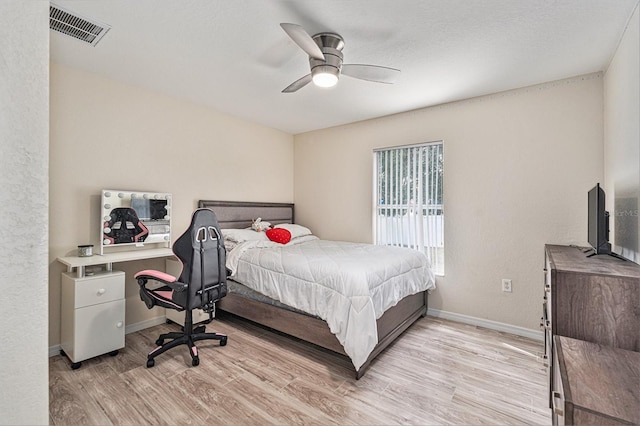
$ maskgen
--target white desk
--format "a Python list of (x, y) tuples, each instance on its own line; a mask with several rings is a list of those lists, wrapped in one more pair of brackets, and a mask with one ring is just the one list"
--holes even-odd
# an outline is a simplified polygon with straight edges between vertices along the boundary
[(64, 257), (58, 257), (57, 261), (67, 266), (67, 272), (71, 273), (76, 268), (76, 277), (80, 278), (85, 276), (85, 266), (104, 265), (107, 271), (111, 271), (113, 263), (174, 256), (171, 248), (154, 248), (152, 249), (147, 249), (106, 253), (102, 255), (95, 255), (87, 257), (70, 256)]
[[(174, 256), (171, 248), (156, 248), (133, 251), (123, 251), (85, 257), (69, 256), (56, 258), (59, 262), (67, 266), (67, 273), (62, 273), (61, 284), (61, 346), (63, 353), (70, 357), (72, 370), (79, 368), (83, 360), (106, 353), (114, 355), (125, 345), (125, 273), (111, 269), (113, 263)], [(85, 277), (85, 267), (104, 264), (105, 270)]]

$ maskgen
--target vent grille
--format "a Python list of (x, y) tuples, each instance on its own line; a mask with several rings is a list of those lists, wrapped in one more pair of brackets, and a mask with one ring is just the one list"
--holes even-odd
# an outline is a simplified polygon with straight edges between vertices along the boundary
[(110, 29), (111, 26), (79, 16), (54, 4), (50, 4), (50, 29), (54, 30), (95, 46)]

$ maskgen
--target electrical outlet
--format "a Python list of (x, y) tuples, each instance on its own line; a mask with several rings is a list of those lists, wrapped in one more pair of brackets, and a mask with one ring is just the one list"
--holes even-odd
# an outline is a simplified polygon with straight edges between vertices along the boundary
[(502, 291), (505, 292), (512, 292), (512, 281), (509, 279), (502, 279)]

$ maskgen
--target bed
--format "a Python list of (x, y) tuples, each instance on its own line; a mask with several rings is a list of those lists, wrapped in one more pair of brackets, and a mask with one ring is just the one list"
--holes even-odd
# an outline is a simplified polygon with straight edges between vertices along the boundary
[[(374, 358), (414, 322), (426, 314), (428, 290), (435, 286), (433, 273), (418, 252), (378, 246), (319, 240), (306, 228), (294, 224), (294, 205), (287, 203), (264, 203), (199, 200), (199, 207), (211, 208), (216, 214), (228, 247), (227, 264), (231, 271), (227, 296), (219, 301), (217, 309), (249, 320), (261, 325), (295, 337), (350, 358), (357, 378), (362, 377)], [(247, 229), (257, 217), (274, 225), (291, 230), (292, 241), (284, 246), (278, 243), (238, 239), (234, 235), (264, 236)], [(372, 256), (395, 257), (399, 252), (403, 257), (395, 262), (392, 275), (368, 273), (383, 261)], [(307, 296), (289, 292), (301, 287), (316, 292)], [(339, 273), (323, 272), (342, 262)], [(352, 265), (356, 274), (346, 279), (341, 276), (350, 274)], [(307, 263), (301, 268), (300, 258), (306, 259)], [(313, 267), (323, 273), (310, 273)], [(370, 284), (370, 280), (380, 280), (379, 284)], [(344, 263), (347, 257), (352, 263)]]

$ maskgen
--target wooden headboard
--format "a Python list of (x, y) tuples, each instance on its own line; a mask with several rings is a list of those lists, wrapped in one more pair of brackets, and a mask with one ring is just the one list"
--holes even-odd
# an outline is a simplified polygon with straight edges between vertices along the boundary
[(259, 217), (263, 220), (272, 224), (289, 223), (294, 223), (294, 204), (290, 203), (247, 202), (208, 200), (199, 200), (198, 205), (201, 208), (209, 208), (216, 214), (220, 228), (234, 228), (238, 229), (250, 227), (253, 220)]

